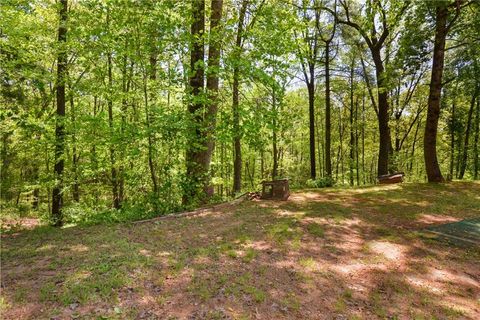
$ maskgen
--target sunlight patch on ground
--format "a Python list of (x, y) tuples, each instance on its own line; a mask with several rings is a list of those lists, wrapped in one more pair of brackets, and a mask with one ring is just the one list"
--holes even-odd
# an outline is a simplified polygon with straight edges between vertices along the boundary
[(289, 217), (293, 216), (294, 217), (300, 218), (306, 215), (305, 211), (293, 211), (282, 209), (283, 210), (279, 210), (277, 214), (280, 216)]
[(261, 240), (259, 241), (252, 241), (245, 245), (245, 247), (250, 248), (261, 251), (271, 250), (271, 244), (268, 243), (268, 242)]
[(92, 272), (83, 270), (74, 273), (67, 277), (66, 283), (67, 282), (71, 281), (74, 282), (78, 282), (82, 280), (84, 280), (88, 278), (92, 275)]
[(430, 268), (429, 272), (428, 274), (433, 281), (446, 283), (449, 284), (468, 286), (473, 286), (480, 290), (480, 283), (472, 279), (464, 274), (459, 274), (451, 272), (447, 270), (438, 269), (434, 268)]
[(459, 221), (459, 219), (450, 216), (433, 214), (422, 214), (417, 220), (418, 222), (426, 224), (440, 224), (454, 222)]
[(70, 250), (72, 251), (79, 252), (85, 252), (89, 251), (89, 247), (81, 244), (76, 245), (70, 246)]
[(50, 244), (46, 244), (44, 245), (39, 247), (35, 250), (40, 252), (42, 251), (45, 251), (54, 249), (56, 246)]
[(315, 192), (304, 192), (302, 193), (296, 193), (291, 195), (289, 199), (289, 200), (297, 202), (302, 202), (317, 199), (321, 196), (319, 193)]
[(368, 269), (371, 269), (371, 267), (363, 263), (359, 262), (358, 263), (354, 263), (348, 264), (344, 263), (336, 265), (331, 266), (331, 269), (340, 273), (344, 275), (352, 276), (358, 274), (359, 274)]
[(150, 250), (145, 249), (141, 249), (140, 248), (139, 253), (147, 257), (151, 257), (152, 256), (152, 252), (151, 254)]
[(369, 249), (373, 252), (377, 254), (381, 254), (389, 260), (394, 261), (402, 261), (404, 258), (404, 253), (405, 249), (402, 246), (388, 242), (380, 241), (374, 241), (369, 243)]
[(424, 279), (419, 277), (415, 275), (407, 275), (406, 278), (407, 282), (412, 285), (421, 289), (423, 289), (428, 291), (434, 294), (440, 294), (444, 293), (444, 289), (439, 286), (438, 284), (434, 283), (433, 283), (427, 279)]

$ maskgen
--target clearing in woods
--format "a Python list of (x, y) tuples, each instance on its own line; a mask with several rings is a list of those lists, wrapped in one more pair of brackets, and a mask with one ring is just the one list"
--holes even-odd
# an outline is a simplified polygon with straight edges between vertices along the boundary
[(455, 246), (425, 237), (420, 231), (428, 226), (480, 216), (480, 183), (454, 183), (434, 185), (410, 184), (352, 189), (329, 189), (294, 192), (288, 201), (248, 201), (211, 210), (196, 216), (137, 223), (85, 226), (57, 229), (42, 227), (2, 236), (2, 287), (1, 310), (3, 319), (258, 319), (435, 318), (480, 318), (480, 248), (476, 246)]

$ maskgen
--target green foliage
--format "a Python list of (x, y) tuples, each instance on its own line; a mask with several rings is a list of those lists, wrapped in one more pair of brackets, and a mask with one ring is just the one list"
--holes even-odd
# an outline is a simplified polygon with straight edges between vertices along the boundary
[(306, 186), (310, 188), (320, 188), (331, 187), (335, 185), (335, 181), (333, 178), (329, 177), (324, 177), (314, 180), (310, 179), (306, 181)]
[[(320, 188), (348, 184), (359, 185), (376, 184), (376, 166), (378, 154), (378, 121), (376, 111), (375, 70), (362, 36), (350, 26), (337, 25), (331, 45), (336, 51), (331, 60), (331, 152), (334, 168), (332, 177), (309, 180), (309, 139), (308, 92), (298, 80), (304, 76), (300, 62), (313, 54), (318, 62), (314, 74), (316, 86), (314, 104), (318, 177), (325, 174), (325, 83), (322, 59), (325, 55), (324, 40), (333, 30), (334, 19), (329, 9), (315, 11), (314, 1), (298, 1), (300, 8), (287, 1), (248, 1), (241, 45), (236, 43), (240, 3), (225, 2), (220, 31), (204, 32), (204, 40), (216, 39), (221, 41), (220, 68), (210, 68), (207, 61), (198, 63), (206, 68), (206, 75), (218, 72), (220, 81), (216, 128), (196, 126), (192, 117), (204, 118), (202, 109), (192, 114), (186, 110), (193, 101), (208, 105), (212, 100), (206, 90), (194, 98), (189, 91), (191, 2), (175, 0), (124, 2), (110, 1), (69, 1), (66, 50), (69, 62), (66, 89), (65, 143), (63, 189), (65, 223), (74, 224), (138, 220), (233, 199), (233, 136), (241, 136), (242, 174), (242, 192), (256, 190), (261, 181), (286, 176), (294, 187)], [(53, 171), (55, 164), (55, 108), (56, 58), (58, 51), (58, 6), (55, 1), (11, 1), (0, 3), (0, 60), (1, 66), (0, 93), (0, 178), (2, 220), (35, 217), (48, 221), (53, 187), (56, 183)], [(407, 181), (425, 181), (422, 151), (428, 91), (432, 31), (434, 24), (434, 3), (411, 2), (403, 15), (397, 15), (407, 2), (388, 0), (384, 6), (374, 1), (363, 8), (355, 0), (347, 3), (351, 17), (364, 30), (382, 33), (382, 18), (390, 29), (384, 44), (385, 62), (385, 86), (390, 100), (391, 168), (406, 173)], [(467, 9), (463, 7), (448, 38), (445, 65), (445, 80), (437, 147), (441, 169), (455, 177), (466, 153), (466, 178), (479, 178), (480, 159), (478, 148), (478, 101), (471, 120), (469, 144), (465, 145), (470, 103), (479, 85), (480, 62), (477, 36), (479, 32), (479, 4), (470, 1)], [(201, 141), (192, 141), (197, 132), (213, 135), (215, 145), (209, 172), (198, 181), (186, 175), (185, 155), (188, 147), (202, 148)], [(239, 71), (239, 128), (234, 125), (232, 107), (233, 69)], [(214, 196), (189, 199), (187, 207), (181, 203), (187, 195), (203, 192), (203, 180), (212, 182)], [(119, 199), (121, 209), (112, 210), (114, 198)], [(210, 5), (207, 0), (206, 25), (208, 30)], [(343, 6), (337, 6), (340, 19), (346, 13)], [(316, 54), (309, 51), (316, 40), (318, 46)], [(321, 4), (333, 10), (333, 0)], [(349, 79), (349, 66), (353, 64), (353, 78)]]

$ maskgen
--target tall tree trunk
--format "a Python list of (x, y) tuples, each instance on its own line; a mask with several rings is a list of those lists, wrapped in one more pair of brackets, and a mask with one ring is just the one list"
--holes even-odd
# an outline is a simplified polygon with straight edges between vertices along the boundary
[(354, 64), (356, 60), (352, 59), (352, 63), (350, 67), (350, 111), (349, 120), (350, 130), (349, 163), (349, 181), (351, 186), (355, 185), (354, 184), (354, 167), (353, 169), (354, 161), (354, 146), (355, 148), (354, 131), (353, 123), (354, 115)]
[(359, 162), (359, 146), (358, 119), (358, 107), (359, 103), (358, 100), (358, 96), (355, 103), (355, 138), (354, 136), (355, 142), (355, 161), (356, 177), (356, 181), (358, 187), (360, 184)]
[(454, 171), (454, 167), (455, 149), (455, 123), (456, 119), (455, 118), (455, 113), (456, 109), (455, 106), (455, 100), (452, 104), (452, 113), (450, 127), (450, 132), (451, 136), (450, 143), (450, 172), (449, 170), (450, 179), (452, 179), (454, 175), (453, 176)]
[(376, 49), (372, 49), (372, 55), (375, 65), (378, 95), (378, 111), (377, 115), (379, 128), (379, 146), (378, 167), (377, 172), (378, 176), (384, 175), (389, 173), (389, 158), (391, 141), (389, 125), (389, 111), (388, 94), (385, 85), (385, 75), (383, 63), (381, 56), (380, 48)]
[(463, 152), (460, 168), (459, 179), (463, 179), (466, 170), (468, 157), (469, 144), (469, 140), (471, 129), (472, 122), (473, 112), (475, 108), (475, 104), (478, 93), (478, 89), (476, 89), (471, 99), (470, 106), (467, 119), (467, 127), (466, 127), (464, 143)]
[(417, 138), (421, 122), (421, 118), (419, 118), (417, 124), (413, 140), (411, 156), (410, 157), (410, 162), (409, 170), (412, 174), (413, 172), (413, 167), (415, 152), (415, 148), (417, 140)]
[(210, 183), (210, 164), (214, 146), (215, 122), (218, 103), (217, 99), (219, 82), (218, 73), (220, 54), (220, 34), (218, 30), (221, 18), (223, 6), (223, 0), (212, 0), (211, 6), (210, 29), (210, 35), (207, 82), (208, 103), (202, 102), (203, 88), (205, 75), (205, 71), (202, 65), (204, 61), (204, 42), (203, 35), (205, 27), (205, 1), (192, 0), (193, 18), (191, 32), (193, 40), (191, 52), (191, 70), (195, 71), (190, 78), (190, 85), (192, 97), (192, 102), (189, 106), (189, 113), (193, 118), (195, 131), (191, 138), (186, 157), (187, 163), (187, 175), (190, 179), (192, 189), (185, 193), (183, 199), (184, 204), (188, 204), (198, 200), (202, 203), (206, 202), (213, 193)]
[(216, 117), (218, 109), (219, 72), (220, 62), (220, 54), (221, 36), (220, 23), (222, 15), (223, 5), (223, 0), (211, 0), (210, 33), (210, 39), (208, 57), (207, 91), (209, 99), (209, 103), (207, 108), (205, 117), (206, 135), (206, 147), (204, 159), (205, 163), (205, 167), (204, 169), (207, 176), (204, 186), (204, 193), (209, 197), (213, 196), (214, 190), (210, 183), (210, 165), (212, 156), (215, 146), (214, 136), (216, 124)]
[(71, 92), (69, 96), (70, 101), (71, 117), (73, 129), (72, 136), (72, 166), (74, 178), (73, 185), (72, 196), (75, 202), (80, 202), (80, 194), (78, 176), (78, 159), (76, 139), (76, 117), (75, 112), (73, 92)]
[(63, 226), (63, 196), (62, 192), (63, 184), (64, 159), (65, 139), (65, 128), (64, 124), (65, 118), (65, 89), (67, 62), (66, 42), (67, 34), (67, 13), (68, 7), (67, 0), (60, 0), (58, 38), (59, 49), (57, 57), (57, 61), (56, 106), (55, 141), (55, 164), (54, 168), (55, 184), (52, 193), (52, 222), (54, 226)]
[(272, 107), (274, 114), (274, 116), (272, 120), (272, 139), (273, 159), (272, 176), (272, 180), (276, 179), (278, 175), (278, 154), (277, 139), (277, 135), (276, 108), (276, 99), (275, 88), (273, 88), (272, 93)]
[[(96, 145), (95, 141), (97, 140), (96, 129), (95, 125), (93, 128), (92, 136), (93, 134), (93, 141), (91, 148), (90, 160), (93, 170), (94, 175), (93, 180), (94, 188), (93, 190), (95, 199), (95, 203), (99, 203), (99, 193), (97, 189), (98, 177), (97, 178), (98, 166), (98, 162), (96, 150)], [(93, 119), (96, 120), (97, 116), (97, 103), (98, 99), (97, 96), (94, 96), (93, 109)]]
[(314, 65), (310, 64), (309, 68), (310, 76), (310, 81), (307, 85), (308, 90), (309, 108), (309, 139), (310, 161), (310, 178), (315, 180), (316, 176), (315, 139), (315, 110), (314, 106), (315, 100), (315, 88), (314, 69)]
[(436, 25), (431, 76), (430, 89), (428, 100), (428, 107), (424, 138), (424, 159), (428, 182), (440, 182), (444, 181), (437, 158), (437, 152), (436, 148), (437, 140), (438, 123), (440, 114), (440, 104), (442, 85), (442, 80), (444, 64), (445, 44), (448, 31), (447, 23), (448, 13), (448, 9), (444, 4), (439, 3), (436, 8)]
[(265, 172), (265, 163), (264, 152), (263, 147), (260, 152), (261, 157), (260, 168), (260, 172), (262, 182), (264, 180)]
[(362, 172), (363, 182), (364, 186), (366, 184), (365, 165), (365, 120), (366, 122), (365, 115), (365, 97), (366, 96), (362, 95), (362, 124), (361, 128), (362, 146)]
[[(154, 160), (154, 152), (153, 139), (150, 128), (151, 124), (149, 103), (149, 99), (153, 105), (154, 99), (154, 90), (151, 90), (150, 98), (148, 98), (148, 87), (147, 82), (145, 79), (144, 89), (145, 105), (146, 121), (146, 125), (148, 132), (148, 164), (151, 178), (152, 182), (152, 190), (153, 194), (158, 195), (158, 180), (155, 167)], [(155, 83), (156, 79), (157, 52), (154, 41), (152, 41), (152, 50), (150, 54), (149, 63), (149, 78), (153, 85)]]
[(480, 162), (479, 152), (479, 148), (480, 138), (479, 140), (480, 132), (480, 99), (478, 96), (477, 98), (476, 113), (475, 124), (475, 128), (474, 149), (474, 180), (477, 180), (479, 176)]
[(242, 171), (241, 137), (240, 126), (239, 98), (240, 84), (240, 74), (239, 59), (241, 58), (244, 24), (245, 17), (248, 4), (248, 0), (243, 0), (240, 10), (237, 28), (236, 41), (234, 50), (235, 50), (233, 74), (232, 95), (233, 130), (234, 157), (233, 176), (233, 193), (238, 193), (241, 191)]
[(191, 97), (191, 101), (188, 107), (188, 111), (192, 121), (191, 130), (186, 152), (186, 175), (189, 180), (187, 188), (184, 193), (182, 200), (184, 204), (190, 204), (196, 202), (197, 200), (204, 201), (203, 196), (199, 190), (203, 190), (203, 183), (204, 179), (203, 172), (200, 146), (204, 143), (202, 135), (202, 125), (203, 119), (202, 110), (204, 106), (203, 100), (204, 78), (204, 54), (205, 6), (205, 0), (191, 0), (192, 14), (190, 60), (190, 70), (189, 89)]
[[(121, 205), (118, 192), (118, 178), (116, 164), (114, 143), (111, 141), (109, 149), (110, 165), (112, 189), (112, 195), (113, 207), (116, 209), (120, 209)], [(107, 59), (108, 79), (108, 83), (109, 89), (107, 106), (108, 108), (108, 121), (110, 132), (110, 138), (112, 139), (114, 134), (113, 111), (113, 101), (112, 97), (113, 91), (113, 86), (112, 63), (112, 55), (113, 54), (109, 53)]]
[(326, 176), (331, 178), (332, 176), (331, 148), (331, 109), (330, 86), (330, 42), (328, 41), (325, 45), (325, 168)]

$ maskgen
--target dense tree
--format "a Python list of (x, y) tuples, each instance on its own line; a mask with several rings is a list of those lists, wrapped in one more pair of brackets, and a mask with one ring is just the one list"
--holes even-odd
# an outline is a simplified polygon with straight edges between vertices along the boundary
[(255, 190), (264, 179), (289, 178), (293, 186), (324, 186), (332, 183), (354, 185), (377, 183), (378, 175), (403, 170), (408, 181), (442, 181), (441, 172), (450, 172), (450, 178), (478, 179), (480, 167), (479, 142), (479, 3), (464, 1), (411, 2), (390, 0), (352, 1), (289, 0), (181, 1), (101, 2), (31, 1), (27, 3), (14, 0), (0, 3), (0, 67), (1, 207), (47, 217), (56, 225), (82, 220), (144, 218), (230, 198), (242, 191)]
[(67, 70), (67, 49), (66, 44), (67, 28), (68, 5), (67, 0), (61, 0), (59, 8), (58, 44), (57, 61), (57, 77), (55, 85), (56, 87), (56, 110), (55, 133), (55, 163), (54, 167), (55, 179), (55, 183), (52, 194), (52, 221), (55, 226), (61, 226), (63, 223), (63, 184), (64, 162), (65, 140), (65, 118), (66, 94), (65, 94)]

